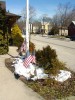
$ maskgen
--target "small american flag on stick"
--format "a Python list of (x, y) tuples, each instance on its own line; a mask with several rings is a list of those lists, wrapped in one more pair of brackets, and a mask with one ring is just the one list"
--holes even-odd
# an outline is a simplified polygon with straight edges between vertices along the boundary
[(30, 63), (36, 63), (35, 56), (33, 53), (32, 55), (29, 55), (26, 59), (25, 57), (24, 63), (23, 63), (25, 67), (28, 67)]
[(26, 50), (26, 43), (25, 40), (22, 44), (20, 49), (21, 51), (22, 52)]
[(35, 52), (32, 53), (32, 59), (33, 57), (32, 63), (36, 63), (36, 61)]

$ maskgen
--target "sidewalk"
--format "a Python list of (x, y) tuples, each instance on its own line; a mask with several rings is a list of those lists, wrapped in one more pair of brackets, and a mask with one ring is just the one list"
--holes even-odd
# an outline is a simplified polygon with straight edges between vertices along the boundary
[[(44, 100), (42, 97), (35, 92), (22, 82), (20, 80), (16, 80), (14, 77), (13, 73), (5, 67), (5, 61), (4, 63), (5, 59), (6, 58), (10, 58), (10, 56), (6, 54), (7, 55), (0, 55), (0, 100)], [(10, 47), (9, 54), (13, 56), (18, 56), (18, 52), (17, 54), (16, 50), (18, 48), (14, 47)]]

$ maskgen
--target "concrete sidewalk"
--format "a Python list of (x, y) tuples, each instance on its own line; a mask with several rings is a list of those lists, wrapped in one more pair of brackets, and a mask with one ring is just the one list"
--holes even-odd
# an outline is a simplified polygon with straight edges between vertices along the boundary
[(44, 100), (41, 96), (36, 93), (31, 89), (24, 84), (24, 83), (19, 80), (16, 80), (14, 77), (13, 73), (5, 67), (5, 58), (10, 58), (10, 56), (8, 55), (17, 56), (18, 56), (18, 52), (17, 54), (16, 49), (18, 48), (14, 47), (10, 47), (9, 52), (9, 55), (5, 54), (7, 55), (0, 55), (0, 100)]

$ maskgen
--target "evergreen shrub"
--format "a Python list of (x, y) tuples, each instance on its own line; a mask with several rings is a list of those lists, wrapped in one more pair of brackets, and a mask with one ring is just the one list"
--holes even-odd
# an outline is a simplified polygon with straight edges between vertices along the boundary
[(13, 38), (13, 45), (18, 47), (19, 48), (20, 48), (22, 43), (23, 43), (24, 40), (22, 36), (18, 34), (16, 34)]
[(41, 50), (36, 51), (35, 55), (36, 53), (36, 59), (37, 63), (39, 66), (44, 68), (47, 73), (54, 74), (56, 74), (60, 71), (58, 70), (68, 69), (65, 67), (65, 63), (62, 62), (58, 60), (56, 52), (53, 48), (52, 50), (50, 46), (48, 46), (46, 47)]
[(3, 47), (0, 46), (0, 55), (7, 54), (7, 49), (9, 48), (5, 47), (7, 48)]
[(49, 35), (54, 35), (59, 34), (59, 28), (56, 26), (54, 26), (55, 27), (52, 27), (51, 31), (47, 34)]
[(8, 50), (7, 40), (5, 40), (1, 39), (0, 42), (0, 55), (5, 54), (9, 51)]
[(43, 47), (43, 50), (40, 50), (36, 51), (36, 58), (37, 62), (39, 65), (40, 66), (44, 67), (46, 69), (50, 69), (48, 68), (52, 66), (52, 65), (51, 61), (52, 63), (52, 59), (56, 59), (57, 57), (56, 51), (53, 49), (52, 50), (50, 46), (46, 46), (48, 47)]

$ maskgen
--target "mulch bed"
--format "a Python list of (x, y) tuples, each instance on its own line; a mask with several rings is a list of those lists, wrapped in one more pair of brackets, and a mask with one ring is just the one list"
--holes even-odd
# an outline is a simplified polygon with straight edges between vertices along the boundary
[[(43, 79), (35, 81), (28, 80), (28, 81), (24, 78), (26, 77), (20, 76), (19, 79), (29, 86), (31, 88), (36, 92), (38, 93), (46, 99), (44, 100), (54, 100), (63, 98), (67, 98), (69, 96), (75, 96), (75, 74), (73, 71), (72, 74), (71, 78), (66, 81), (62, 83), (56, 81), (52, 79), (48, 79), (42, 80)], [(9, 58), (5, 60), (5, 64), (8, 69), (12, 72), (14, 72), (14, 67), (11, 66), (12, 64), (13, 59)]]

